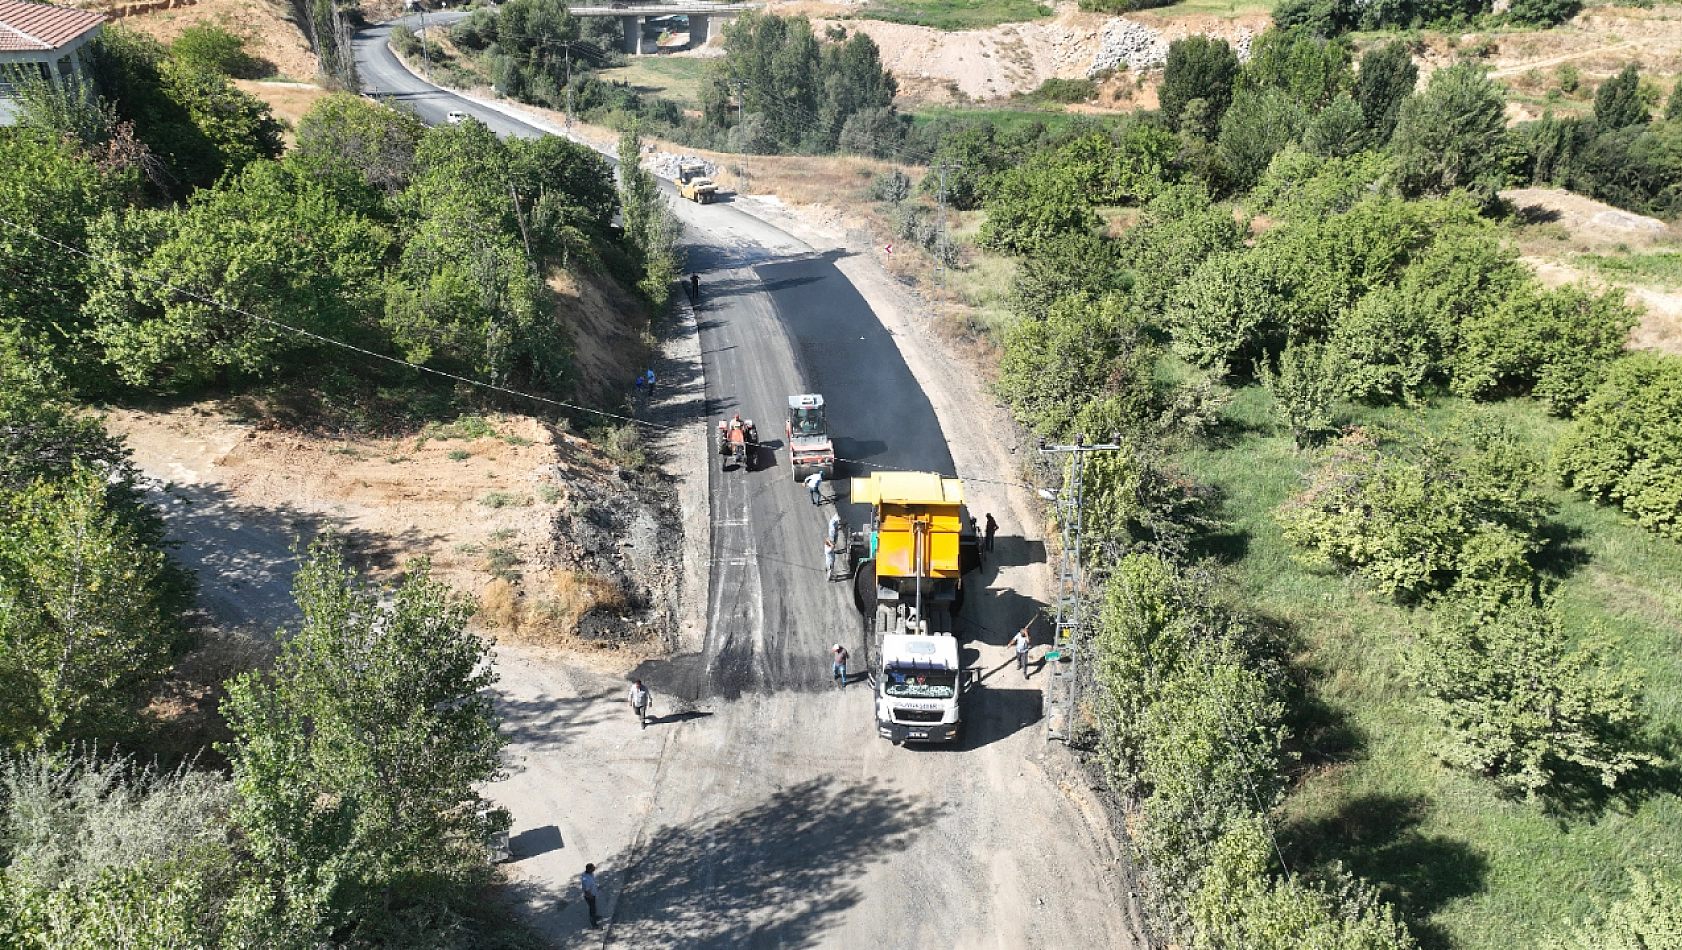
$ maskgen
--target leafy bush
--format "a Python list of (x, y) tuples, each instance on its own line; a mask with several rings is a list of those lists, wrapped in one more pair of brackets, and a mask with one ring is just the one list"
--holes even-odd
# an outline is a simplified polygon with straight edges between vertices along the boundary
[(1166, 322), (1171, 331), (1173, 352), (1190, 362), (1225, 373), (1230, 366), (1257, 362), (1275, 345), (1283, 317), (1280, 291), (1272, 283), (1271, 276), (1258, 267), (1252, 251), (1234, 250), (1210, 255), (1175, 289), (1167, 307)]
[(1258, 180), (1276, 154), (1300, 139), (1308, 118), (1304, 109), (1284, 90), (1272, 86), (1261, 89), (1240, 89), (1220, 122), (1219, 151), (1221, 161), (1234, 186), (1245, 190)]
[(1300, 449), (1331, 428), (1331, 411), (1339, 386), (1342, 355), (1334, 348), (1310, 340), (1288, 344), (1278, 357), (1278, 367), (1275, 371), (1264, 361), (1257, 365), (1257, 375), (1261, 383), (1273, 398), (1283, 420), (1291, 433), (1294, 445)]
[(1118, 243), (1092, 234), (1076, 233), (1062, 236), (1045, 244), (1040, 253), (1023, 259), (1012, 284), (1010, 302), (1011, 311), (1020, 319), (1041, 319), (1054, 304), (1066, 297), (1084, 295), (1097, 299), (1126, 292), (1131, 284), (1135, 290), (1131, 297), (1138, 308), (1137, 281), (1131, 281), (1120, 261)]
[(1630, 894), (1614, 902), (1601, 913), (1573, 927), (1556, 942), (1563, 950), (1649, 950), (1667, 945), (1682, 931), (1682, 881), (1671, 875), (1647, 876), (1632, 870)]
[(1141, 312), (1159, 319), (1166, 311), (1175, 288), (1213, 254), (1237, 250), (1242, 244), (1247, 229), (1228, 208), (1214, 204), (1205, 190), (1195, 185), (1179, 185), (1168, 189), (1149, 203), (1137, 221), (1125, 232), (1119, 243), (1119, 255), (1133, 277), (1133, 296)]
[(1657, 761), (1637, 748), (1637, 733), (1644, 717), (1637, 710), (1634, 680), (1601, 668), (1597, 653), (1607, 645), (1595, 642), (1573, 650), (1555, 615), (1545, 608), (1516, 603), (1497, 610), (1477, 610), (1440, 616), (1415, 649), (1412, 668), (1430, 708), (1452, 732), (1443, 757), (1494, 780), (1505, 790), (1530, 796), (1575, 796), (1588, 780), (1610, 790), (1633, 771)]
[(1269, 875), (1275, 853), (1260, 818), (1235, 823), (1210, 849), (1210, 859), (1189, 902), (1194, 935), (1191, 950), (1369, 950), (1413, 950), (1417, 945), (1392, 908), (1381, 901), (1373, 888), (1337, 874), (1330, 886)]
[(1287, 94), (1290, 100), (1309, 113), (1316, 113), (1329, 105), (1348, 88), (1354, 78), (1350, 68), (1352, 47), (1345, 41), (1329, 40), (1305, 31), (1275, 29), (1263, 32), (1253, 43), (1250, 57), (1238, 77), (1238, 90), (1255, 90), (1276, 89)]
[(1362, 57), (1353, 87), (1354, 96), (1369, 129), (1369, 144), (1373, 147), (1382, 147), (1388, 143), (1398, 123), (1402, 104), (1413, 94), (1417, 84), (1418, 70), (1412, 60), (1411, 50), (1402, 41), (1392, 41), (1382, 46), (1373, 48)]
[(1596, 93), (1594, 105), (1594, 116), (1597, 127), (1604, 132), (1614, 131), (1636, 125), (1643, 125), (1650, 121), (1647, 104), (1643, 100), (1640, 93), (1638, 64), (1630, 62), (1618, 73), (1601, 84)]
[(1419, 394), (1433, 365), (1436, 342), (1431, 321), (1418, 305), (1417, 298), (1390, 286), (1373, 290), (1340, 317), (1331, 337), (1330, 348), (1341, 358), (1340, 391), (1348, 399), (1375, 405), (1400, 402), (1413, 403)]
[[(1470, 569), (1481, 576), (1529, 578), (1527, 558), (1539, 548), (1538, 535), (1550, 508), (1538, 488), (1539, 466), (1507, 431), (1492, 422), (1474, 417), (1462, 424), (1458, 440), (1418, 438), (1402, 441), (1374, 429), (1355, 429), (1332, 446), (1320, 467), (1310, 474), (1308, 487), (1280, 508), (1277, 515), (1287, 540), (1311, 550), (1310, 560), (1360, 571), (1384, 594), (1407, 600), (1456, 585)], [(1490, 552), (1500, 552), (1499, 563), (1490, 564)]]
[(1525, 24), (1546, 25), (1565, 23), (1575, 16), (1582, 7), (1580, 0), (1513, 0), (1506, 13), (1513, 22)]
[(899, 204), (911, 196), (912, 182), (904, 172), (897, 168), (893, 168), (885, 172), (879, 174), (872, 179), (867, 194), (873, 200)]
[(240, 37), (218, 26), (207, 24), (197, 24), (187, 27), (170, 45), (169, 50), (171, 57), (196, 69), (209, 71), (236, 78), (254, 78), (258, 65), (245, 50), (245, 41)]
[(1682, 539), (1682, 437), (1682, 360), (1647, 352), (1635, 352), (1613, 364), (1604, 383), (1578, 411), (1575, 423), (1555, 447), (1555, 465), (1563, 483), (1601, 502), (1618, 504), (1644, 528), (1667, 537)]
[(1454, 390), (1461, 395), (1486, 398), (1498, 394), (1531, 391), (1556, 414), (1567, 416), (1594, 391), (1609, 364), (1622, 353), (1629, 330), (1639, 322), (1638, 314), (1625, 303), (1621, 289), (1597, 294), (1583, 286), (1545, 290), (1532, 281), (1519, 286), (1496, 306), (1460, 323), (1456, 348), (1451, 357)]
[(1345, 157), (1318, 156), (1293, 145), (1276, 154), (1262, 177), (1246, 198), (1246, 205), (1252, 210), (1292, 220), (1311, 220), (1345, 212), (1378, 190), (1378, 184), (1388, 170), (1388, 157), (1378, 152), (1362, 152)]
[(996, 389), (1022, 423), (1044, 436), (1062, 438), (1086, 428), (1107, 438), (1112, 430), (1132, 430), (1154, 416), (1153, 374), (1159, 350), (1144, 331), (1124, 296), (1112, 296), (1096, 299), (1082, 295), (1059, 300), (1041, 317), (1024, 317), (1007, 330)]
[(840, 152), (884, 158), (891, 158), (900, 152), (911, 119), (889, 107), (866, 107), (858, 110), (849, 115), (842, 125), (837, 140), (836, 147)]
[(1036, 89), (1029, 93), (1027, 97), (1034, 100), (1051, 103), (1068, 104), (1088, 102), (1097, 96), (1097, 85), (1089, 79), (1063, 79), (1054, 77), (1044, 80)]
[(1178, 146), (1175, 136), (1160, 128), (1134, 120), (1111, 134), (1088, 133), (1030, 161), (1007, 170), (994, 177), (986, 203), (988, 214), (977, 241), (981, 246), (1028, 255), (1066, 234), (1093, 230), (1099, 223), (1094, 206), (1146, 202), (1163, 192)]

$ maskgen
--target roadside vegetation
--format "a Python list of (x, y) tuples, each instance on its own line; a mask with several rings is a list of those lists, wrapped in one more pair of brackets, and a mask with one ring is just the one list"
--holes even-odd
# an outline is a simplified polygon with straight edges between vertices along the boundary
[(1050, 7), (1035, 0), (891, 0), (891, 2), (869, 5), (858, 17), (952, 31), (985, 29), (1005, 23), (1028, 21), (1051, 16), (1053, 12)]
[[(0, 946), (23, 948), (192, 947), (530, 947), (538, 944), (496, 901), (488, 847), (511, 819), (478, 794), (500, 771), (501, 728), (487, 697), (489, 644), (467, 627), (476, 607), (412, 561), (387, 589), (362, 583), (330, 533), (304, 549), (293, 593), (304, 621), (262, 648), (217, 660), (218, 637), (194, 612), (195, 579), (176, 562), (141, 478), (92, 409), (216, 397), (268, 428), (472, 438), (495, 432), (475, 413), (515, 398), (469, 385), (472, 380), (555, 398), (578, 398), (583, 385), (550, 281), (587, 280), (625, 286), (623, 320), (646, 327), (677, 271), (675, 222), (634, 175), (620, 194), (606, 160), (560, 138), (501, 141), (475, 121), (427, 129), (411, 115), (345, 93), (325, 97), (299, 121), (288, 151), (269, 109), (229, 82), (244, 62), (225, 36), (190, 32), (172, 49), (111, 26), (93, 52), (102, 96), (25, 82), (20, 123), (0, 131)], [(504, 491), (482, 497), (488, 508), (533, 505), (531, 495)], [(175, 720), (182, 703), (202, 704), (206, 723), (184, 731)]]
[[(971, 127), (941, 140), (936, 160), (964, 166), (947, 177), (960, 270), (1012, 258), (1010, 290), (982, 326), (999, 348), (998, 392), (1024, 426), (1049, 439), (1120, 437), (1126, 450), (1094, 459), (1087, 473), (1087, 563), (1104, 601), (1094, 632), (1086, 741), (1110, 783), (1132, 803), (1131, 829), (1153, 917), (1167, 939), (1187, 947), (1498, 947), (1660, 941), (1679, 908), (1671, 852), (1682, 843), (1677, 751), (1682, 670), (1665, 644), (1682, 617), (1667, 580), (1682, 564), (1675, 542), (1682, 464), (1660, 445), (1675, 438), (1677, 357), (1624, 351), (1639, 315), (1616, 290), (1544, 286), (1517, 258), (1498, 188), (1533, 181), (1538, 124), (1506, 128), (1504, 91), (1472, 63), (1439, 68), (1421, 87), (1407, 46), (1380, 42), (1364, 53), (1308, 24), (1259, 36), (1243, 64), (1223, 42), (1194, 37), (1172, 46), (1156, 112), (1061, 126)], [(930, 180), (886, 170), (871, 185), (875, 201), (934, 255)], [(1602, 85), (1590, 136), (1625, 143), (1668, 133), (1624, 81)], [(1626, 204), (1655, 211), (1663, 190), (1630, 188)], [(1664, 273), (1662, 255), (1624, 265)]]

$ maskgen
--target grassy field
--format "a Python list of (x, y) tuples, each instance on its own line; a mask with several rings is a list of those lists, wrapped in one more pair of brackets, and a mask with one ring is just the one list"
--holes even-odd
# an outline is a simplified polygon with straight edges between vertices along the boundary
[(600, 70), (597, 75), (602, 81), (627, 82), (644, 95), (655, 95), (692, 105), (699, 102), (698, 91), (706, 60), (688, 57), (666, 56), (633, 56), (626, 67)]
[[(1300, 726), (1315, 750), (1277, 821), (1281, 845), (1296, 871), (1337, 861), (1382, 887), (1429, 950), (1515, 950), (1536, 946), (1566, 918), (1579, 918), (1628, 887), (1627, 870), (1674, 869), (1682, 859), (1682, 803), (1675, 780), (1590, 814), (1548, 815), (1535, 805), (1502, 799), (1489, 783), (1444, 768), (1432, 753), (1435, 726), (1415, 708), (1401, 657), (1415, 630), (1430, 621), (1426, 611), (1401, 608), (1368, 592), (1358, 579), (1305, 566), (1282, 537), (1272, 511), (1300, 487), (1312, 460), (1274, 432), (1269, 396), (1251, 386), (1228, 409), (1229, 428), (1223, 446), (1186, 453), (1179, 460), (1191, 474), (1222, 489), (1232, 532), (1217, 545), (1245, 604), (1278, 621), (1296, 641), (1318, 702), (1314, 714)], [(1674, 644), (1682, 624), (1682, 547), (1653, 537), (1607, 510), (1555, 489), (1564, 553), (1547, 566), (1557, 583), (1559, 606), (1573, 630), (1604, 629), (1618, 644), (1617, 664), (1645, 671), (1647, 708), (1657, 725), (1682, 729), (1682, 658)], [(1508, 418), (1543, 456), (1564, 427), (1526, 399), (1487, 408)], [(1432, 405), (1422, 419), (1432, 427), (1446, 425), (1465, 405), (1449, 402)], [(1375, 421), (1412, 413), (1362, 410), (1339, 421)]]
[(1053, 10), (1035, 0), (881, 0), (855, 16), (860, 18), (931, 27), (949, 31), (984, 29), (1004, 23), (1026, 21), (1051, 16)]
[(1622, 255), (1583, 255), (1573, 258), (1572, 262), (1594, 270), (1609, 279), (1621, 282), (1646, 285), (1667, 289), (1682, 287), (1682, 252), (1657, 252)]
[(1237, 17), (1258, 14), (1271, 14), (1275, 3), (1256, 0), (1184, 0), (1184, 2), (1150, 9), (1146, 12), (1153, 16), (1172, 17), (1176, 16), (1203, 15), (1230, 17)]
[(924, 105), (916, 108), (912, 115), (914, 123), (923, 124), (939, 118), (955, 118), (978, 122), (992, 122), (999, 131), (1010, 130), (1034, 122), (1041, 122), (1054, 129), (1064, 126), (1084, 114), (1061, 111), (1057, 109), (1019, 109), (930, 105)]

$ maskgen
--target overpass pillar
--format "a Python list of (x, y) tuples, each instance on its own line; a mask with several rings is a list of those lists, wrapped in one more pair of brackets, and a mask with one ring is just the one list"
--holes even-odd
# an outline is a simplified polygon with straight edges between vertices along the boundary
[(707, 41), (709, 33), (709, 16), (702, 14), (689, 14), (688, 17), (691, 48), (698, 48)]
[(627, 54), (636, 54), (640, 52), (642, 18), (638, 16), (621, 16), (622, 31), (624, 36), (623, 52)]

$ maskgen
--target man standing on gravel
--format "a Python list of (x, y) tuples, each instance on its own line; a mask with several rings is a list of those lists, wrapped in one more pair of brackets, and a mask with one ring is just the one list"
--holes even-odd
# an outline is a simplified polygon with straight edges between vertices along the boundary
[(646, 728), (648, 707), (651, 699), (651, 695), (639, 678), (631, 686), (628, 696), (628, 702), (636, 715), (642, 728)]
[(589, 919), (589, 926), (593, 929), (599, 925), (599, 918), (597, 902), (598, 898), (598, 887), (594, 873), (595, 867), (594, 863), (588, 863), (581, 878), (583, 897), (588, 909)]
[(1029, 634), (1029, 630), (1032, 625), (1032, 621), (1018, 632), (1008, 645), (1014, 648), (1017, 664), (1025, 679), (1029, 678), (1027, 667), (1031, 641)]

